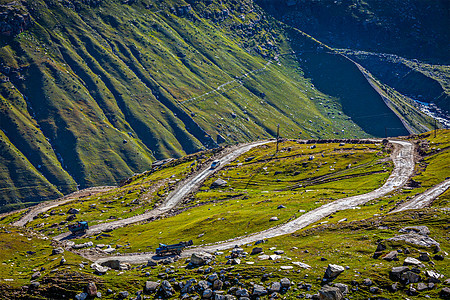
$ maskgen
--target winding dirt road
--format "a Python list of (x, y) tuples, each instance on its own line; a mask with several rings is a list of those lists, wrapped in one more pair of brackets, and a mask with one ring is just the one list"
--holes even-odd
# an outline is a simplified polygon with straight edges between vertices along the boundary
[[(88, 235), (95, 234), (105, 231), (112, 230), (116, 228), (142, 221), (144, 221), (150, 218), (155, 217), (167, 212), (178, 204), (191, 192), (196, 189), (211, 175), (218, 171), (225, 165), (231, 162), (241, 155), (255, 147), (269, 143), (269, 141), (261, 141), (242, 145), (235, 150), (217, 159), (220, 163), (219, 167), (212, 169), (208, 166), (200, 172), (184, 181), (179, 183), (177, 188), (171, 192), (161, 206), (149, 212), (139, 215), (124, 219), (92, 226), (90, 228), (87, 232)], [(52, 238), (58, 240), (67, 239), (71, 234), (70, 232), (66, 232)]]
[(409, 201), (404, 203), (390, 213), (395, 213), (400, 212), (406, 210), (416, 209), (420, 209), (425, 207), (429, 205), (433, 200), (445, 192), (450, 186), (450, 179), (447, 179), (439, 184), (414, 197), (414, 198)]
[(24, 226), (36, 216), (40, 214), (58, 206), (66, 203), (78, 198), (89, 195), (93, 195), (97, 193), (105, 192), (117, 187), (113, 186), (103, 186), (101, 187), (94, 187), (81, 190), (70, 194), (58, 199), (50, 201), (43, 202), (29, 209), (29, 211), (25, 214), (17, 221), (11, 225), (18, 226)]
[[(341, 199), (331, 202), (304, 214), (298, 218), (285, 224), (257, 233), (228, 241), (186, 249), (181, 256), (187, 257), (196, 252), (203, 251), (212, 253), (216, 251), (228, 249), (232, 248), (237, 245), (242, 245), (252, 243), (256, 241), (293, 233), (328, 216), (337, 211), (349, 209), (385, 195), (397, 189), (406, 183), (413, 173), (414, 169), (413, 145), (405, 141), (391, 141), (395, 148), (392, 157), (394, 164), (394, 168), (391, 174), (383, 186), (371, 192), (364, 194)], [(107, 260), (116, 259), (124, 263), (134, 263), (132, 264), (146, 263), (148, 260), (157, 259), (153, 254), (134, 254), (118, 256), (111, 256), (97, 260), (98, 264)]]

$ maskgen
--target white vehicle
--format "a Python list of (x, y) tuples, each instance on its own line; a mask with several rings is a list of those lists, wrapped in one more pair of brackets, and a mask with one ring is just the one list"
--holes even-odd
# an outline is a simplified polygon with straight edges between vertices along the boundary
[(214, 160), (216, 161), (213, 161), (210, 167), (210, 169), (214, 169), (218, 167), (220, 165), (220, 161), (218, 160)]

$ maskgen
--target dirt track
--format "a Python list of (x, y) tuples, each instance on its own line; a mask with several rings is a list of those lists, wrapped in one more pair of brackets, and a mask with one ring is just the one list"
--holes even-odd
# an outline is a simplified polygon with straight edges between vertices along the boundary
[(104, 186), (100, 187), (94, 187), (81, 190), (70, 194), (56, 200), (43, 202), (29, 209), (30, 210), (17, 221), (11, 224), (17, 226), (24, 226), (36, 216), (39, 214), (49, 210), (53, 208), (78, 198), (85, 196), (107, 191), (117, 187), (114, 186)]
[[(168, 196), (161, 206), (147, 213), (116, 221), (91, 226), (87, 233), (88, 234), (95, 234), (106, 230), (110, 230), (130, 224), (146, 220), (152, 217), (158, 216), (168, 211), (173, 208), (179, 203), (191, 192), (198, 188), (208, 177), (218, 171), (225, 165), (229, 163), (244, 153), (255, 147), (268, 143), (268, 141), (262, 141), (243, 145), (228, 153), (224, 153), (222, 157), (217, 158), (221, 162), (218, 168), (210, 170), (209, 165), (204, 167), (201, 171), (184, 181), (179, 183), (177, 188), (172, 192)], [(54, 237), (55, 240), (61, 240), (66, 239), (70, 236), (70, 232), (66, 232)]]
[(435, 186), (416, 196), (408, 202), (404, 203), (390, 213), (400, 212), (405, 210), (418, 209), (423, 208), (430, 204), (433, 200), (445, 192), (450, 186), (450, 179), (448, 179)]
[[(394, 163), (394, 170), (383, 186), (371, 192), (361, 195), (340, 199), (317, 208), (288, 223), (257, 233), (243, 237), (234, 239), (231, 241), (220, 242), (212, 245), (206, 245), (187, 249), (183, 252), (182, 256), (186, 257), (195, 252), (203, 251), (210, 252), (232, 248), (236, 245), (242, 245), (252, 243), (256, 241), (293, 233), (298, 230), (316, 222), (337, 211), (349, 209), (385, 195), (395, 190), (404, 185), (413, 173), (414, 168), (413, 147), (411, 143), (403, 141), (391, 141), (394, 145), (395, 149), (392, 155), (392, 159)], [(138, 264), (147, 262), (149, 260), (156, 259), (153, 254), (134, 254), (118, 256), (111, 256), (107, 258), (102, 258), (97, 261), (100, 263), (105, 260), (116, 259), (122, 262)]]

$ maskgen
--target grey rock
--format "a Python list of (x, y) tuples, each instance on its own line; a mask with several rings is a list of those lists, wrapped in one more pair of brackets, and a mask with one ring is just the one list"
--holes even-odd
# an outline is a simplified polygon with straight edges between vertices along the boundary
[(428, 282), (439, 283), (442, 281), (440, 279), (444, 277), (443, 275), (436, 272), (432, 270), (427, 270), (425, 273), (428, 278)]
[(440, 292), (439, 294), (441, 298), (446, 299), (450, 299), (450, 288), (446, 287), (444, 287)]
[(32, 280), (36, 279), (41, 276), (41, 274), (38, 270), (37, 272), (33, 273), (31, 277)]
[(325, 272), (324, 278), (329, 279), (335, 278), (345, 270), (343, 266), (333, 264), (329, 264)]
[(78, 294), (75, 296), (75, 300), (85, 300), (88, 296), (88, 294), (83, 292), (83, 293)]
[(241, 260), (237, 258), (232, 258), (234, 259), (230, 259), (225, 263), (228, 265), (237, 265), (241, 263)]
[(420, 279), (421, 279), (419, 275), (411, 271), (408, 271), (401, 274), (401, 281), (405, 283), (406, 284), (412, 283), (416, 283), (420, 281)]
[(250, 295), (247, 289), (238, 289), (236, 292), (236, 296), (239, 297), (249, 297)]
[(280, 283), (283, 289), (284, 288), (289, 288), (291, 285), (291, 281), (287, 278), (282, 278), (280, 281)]
[(420, 292), (428, 289), (428, 285), (424, 284), (426, 283), (419, 282), (417, 286), (417, 290)]
[(339, 289), (343, 295), (347, 294), (349, 290), (347, 285), (345, 284), (339, 283), (335, 283), (333, 286), (337, 288), (339, 288)]
[(94, 264), (91, 264), (91, 268), (94, 269), (94, 273), (99, 274), (97, 275), (102, 275), (106, 273), (109, 269), (110, 268), (106, 267), (100, 265), (96, 263), (92, 263)]
[(267, 295), (267, 291), (264, 287), (259, 285), (255, 285), (253, 288), (252, 296), (255, 297), (261, 297)]
[(370, 292), (374, 294), (380, 293), (381, 291), (381, 289), (375, 286), (371, 286), (369, 289)]
[(407, 226), (409, 227), (404, 227), (399, 230), (400, 233), (416, 233), (422, 235), (429, 235), (430, 233), (430, 231), (427, 226)]
[(202, 295), (203, 299), (208, 299), (212, 298), (213, 294), (213, 291), (211, 289), (207, 289), (205, 290), (204, 290)]
[(273, 252), (278, 255), (284, 254), (284, 251), (282, 250), (277, 250)]
[(118, 295), (119, 299), (124, 299), (128, 298), (129, 294), (127, 291), (120, 291)]
[(65, 258), (63, 256), (60, 261), (60, 265), (62, 265), (66, 263), (67, 262)]
[(369, 286), (373, 285), (373, 283), (371, 279), (367, 278), (363, 280), (363, 284), (367, 286)]
[(430, 259), (429, 254), (425, 252), (421, 252), (418, 258), (421, 261), (427, 262), (431, 260)]
[(275, 217), (272, 217), (268, 220), (271, 221), (278, 221), (279, 220), (278, 217), (274, 216)]
[(39, 287), (40, 285), (40, 283), (36, 281), (34, 281), (30, 283), (30, 287), (35, 289)]
[(404, 266), (400, 266), (398, 267), (393, 267), (391, 271), (390, 272), (390, 276), (391, 280), (396, 281), (400, 281), (401, 279), (401, 275), (405, 272), (406, 272), (410, 270), (409, 267)]
[(264, 250), (260, 247), (256, 247), (252, 249), (251, 254), (251, 255), (255, 255), (260, 253)]
[(397, 236), (387, 239), (387, 241), (403, 241), (407, 243), (413, 244), (421, 247), (425, 247), (434, 249), (435, 254), (436, 253), (440, 251), (440, 244), (433, 239), (427, 236), (422, 235), (414, 233), (408, 233), (410, 234), (406, 234), (398, 236)]
[(283, 205), (280, 205), (276, 208), (278, 209), (282, 209), (287, 207)]
[(146, 281), (146, 282), (143, 289), (144, 293), (148, 294), (155, 293), (158, 289), (160, 284), (158, 282), (150, 281)]
[(279, 282), (273, 282), (268, 290), (269, 290), (270, 293), (279, 292), (281, 289), (281, 283)]
[(208, 253), (204, 252), (199, 252), (197, 253), (193, 253), (191, 256), (190, 263), (197, 266), (201, 266), (206, 264), (211, 261), (214, 260), (215, 257), (212, 255)]
[(319, 291), (319, 299), (324, 300), (341, 300), (343, 299), (343, 295), (339, 288), (325, 285)]
[(397, 259), (398, 252), (396, 251), (392, 251), (388, 253), (382, 258), (387, 261), (391, 261)]
[(116, 260), (112, 259), (114, 260), (109, 260), (101, 263), (102, 266), (117, 270), (121, 269), (120, 268), (120, 261), (118, 260)]
[(416, 259), (411, 257), (407, 257), (404, 261), (404, 266), (412, 265), (416, 266), (420, 266), (423, 264), (418, 260)]
[(67, 213), (70, 214), (77, 214), (81, 211), (79, 209), (71, 208), (70, 208)]
[(94, 282), (90, 282), (86, 285), (85, 290), (88, 295), (88, 296), (92, 297), (96, 297), (97, 295), (97, 288)]
[(216, 290), (221, 290), (223, 286), (223, 282), (219, 279), (218, 279), (214, 281), (213, 284), (213, 289)]
[(64, 253), (64, 249), (61, 247), (57, 247), (59, 248), (54, 248), (52, 251), (52, 255), (58, 255)]
[(224, 180), (220, 178), (219, 178), (216, 180), (211, 184), (211, 188), (220, 187), (225, 187), (227, 185), (227, 181)]

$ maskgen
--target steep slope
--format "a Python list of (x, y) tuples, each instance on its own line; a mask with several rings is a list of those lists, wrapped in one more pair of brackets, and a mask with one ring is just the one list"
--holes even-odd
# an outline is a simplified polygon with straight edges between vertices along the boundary
[[(385, 135), (385, 127), (398, 128), (387, 135), (407, 134), (407, 130), (396, 115), (387, 109), (382, 99), (364, 79), (362, 73), (350, 62), (339, 63), (341, 59), (329, 48), (304, 33), (293, 30), (269, 16), (250, 0), (232, 1), (122, 1), (114, 0), (92, 1), (46, 0), (15, 2), (6, 0), (1, 3), (2, 15), (0, 57), (1, 85), (0, 128), (5, 145), (10, 145), (9, 158), (3, 162), (0, 177), (14, 193), (0, 193), (0, 205), (53, 198), (56, 194), (74, 191), (79, 186), (112, 185), (137, 172), (148, 170), (155, 159), (178, 157), (223, 143), (232, 143), (274, 137), (279, 123), (282, 136), (295, 138), (364, 137)], [(326, 67), (322, 70), (309, 62), (323, 59), (341, 69), (345, 76)], [(383, 114), (376, 124), (357, 115), (368, 116)], [(13, 169), (17, 169), (25, 177), (29, 174), (29, 181), (15, 179)], [(301, 60), (293, 51), (311, 54), (311, 60)], [(29, 194), (25, 197), (17, 191), (27, 189)], [(362, 84), (352, 88), (355, 78)], [(37, 175), (45, 177), (43, 181), (33, 179)]]

